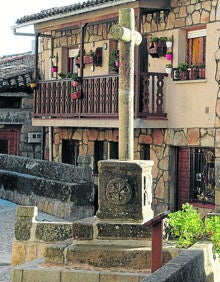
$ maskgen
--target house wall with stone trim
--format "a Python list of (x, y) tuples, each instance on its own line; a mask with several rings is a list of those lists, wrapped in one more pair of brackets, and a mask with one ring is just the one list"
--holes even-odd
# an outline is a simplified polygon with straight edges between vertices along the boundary
[[(187, 129), (135, 129), (134, 136), (134, 159), (140, 159), (140, 148), (142, 144), (150, 144), (150, 159), (154, 161), (154, 165), (152, 170), (153, 180), (153, 208), (156, 214), (157, 214), (172, 208), (171, 197), (174, 192), (172, 186), (173, 176), (170, 172), (170, 166), (172, 166), (171, 151), (170, 153), (171, 148), (184, 147), (215, 147), (220, 141), (216, 140), (215, 129), (205, 128), (191, 128)], [(62, 139), (70, 139), (79, 141), (79, 155), (89, 155), (93, 161), (94, 157), (94, 147), (95, 141), (99, 141), (118, 142), (118, 129), (84, 129), (80, 128), (70, 129), (72, 128), (65, 129), (55, 128), (53, 138), (54, 142), (53, 147), (53, 157), (56, 162), (61, 162), (62, 150)], [(210, 209), (205, 210), (201, 213), (207, 213)]]
[[(185, 59), (182, 47), (185, 42), (181, 37), (181, 33), (187, 28), (207, 26), (207, 38), (211, 52), (207, 53), (207, 59), (206, 63), (207, 69), (207, 81), (203, 82), (183, 84), (179, 83), (174, 83), (170, 78), (167, 84), (165, 105), (168, 115), (168, 129), (135, 129), (134, 144), (134, 159), (140, 159), (140, 144), (149, 144), (151, 149), (150, 155), (155, 164), (153, 170), (154, 185), (153, 188), (153, 204), (155, 212), (158, 213), (170, 208), (172, 175), (170, 175), (171, 159), (171, 152), (173, 147), (215, 147), (216, 184), (215, 199), (216, 207), (216, 211), (220, 211), (220, 132), (219, 128), (220, 120), (220, 96), (215, 78), (215, 67), (214, 54), (217, 48), (218, 37), (220, 37), (219, 27), (220, 19), (220, 1), (182, 0), (171, 0), (171, 10), (165, 20), (159, 23), (155, 19), (152, 14), (142, 15), (141, 32), (144, 36), (148, 37), (148, 35), (170, 36), (170, 34), (174, 36), (174, 57), (173, 66), (177, 67), (180, 62)], [(79, 152), (82, 155), (89, 155), (94, 156), (94, 141), (111, 141), (118, 142), (118, 129), (61, 128), (54, 128), (53, 139), (53, 159), (58, 162), (62, 161), (62, 139), (72, 139), (80, 141)], [(58, 56), (58, 65), (61, 65), (62, 58), (64, 49), (71, 46), (78, 46), (80, 43), (80, 29), (60, 31), (51, 31), (54, 38), (54, 49)], [(89, 28), (85, 36), (85, 44), (89, 43), (93, 40), (102, 42), (109, 39), (108, 34), (110, 23), (104, 23), (91, 26), (92, 34), (96, 33), (93, 39), (90, 36)], [(51, 40), (47, 38), (41, 38), (41, 66), (46, 78), (47, 63), (51, 46)], [(149, 58), (149, 71), (164, 71), (165, 57), (156, 62)], [(65, 71), (65, 65), (63, 65), (61, 71)], [(48, 149), (48, 143), (47, 141), (46, 153)]]

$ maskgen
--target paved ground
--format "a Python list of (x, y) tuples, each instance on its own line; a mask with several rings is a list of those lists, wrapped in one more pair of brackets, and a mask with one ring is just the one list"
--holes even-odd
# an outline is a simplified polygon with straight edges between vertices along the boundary
[[(14, 233), (14, 228), (16, 220), (16, 209), (17, 205), (8, 201), (7, 201), (0, 199), (0, 282), (10, 282), (11, 280), (11, 269), (10, 265), (11, 261), (11, 251)], [(38, 212), (38, 218), (39, 220), (50, 221), (65, 221), (57, 218), (44, 213)]]

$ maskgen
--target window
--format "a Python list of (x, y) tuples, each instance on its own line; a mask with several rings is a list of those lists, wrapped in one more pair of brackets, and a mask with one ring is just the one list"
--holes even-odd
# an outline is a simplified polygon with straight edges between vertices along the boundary
[(140, 160), (150, 160), (150, 145), (148, 144), (141, 144), (140, 147)]
[(173, 80), (192, 80), (205, 79), (205, 72), (206, 50), (206, 29), (200, 29), (196, 30), (190, 30), (186, 32), (186, 46), (185, 61), (183, 62), (179, 62), (178, 66), (177, 68), (173, 68)]
[(102, 160), (113, 159), (118, 159), (118, 142), (97, 141), (96, 141), (94, 147), (94, 167), (93, 169), (94, 173), (98, 173), (98, 161)]
[(77, 166), (77, 161), (79, 153), (79, 141), (77, 140), (62, 140), (62, 162), (64, 163), (71, 164), (75, 166)]
[(0, 108), (20, 108), (21, 104), (21, 98), (19, 97), (0, 97)]
[(75, 61), (76, 61), (76, 60), (79, 55), (79, 49), (69, 49), (68, 60), (68, 72), (73, 73), (78, 73), (78, 68)]
[(0, 140), (0, 153), (3, 154), (8, 154), (8, 140)]
[(190, 152), (190, 195), (191, 201), (198, 201), (203, 202), (214, 203), (214, 199), (215, 193), (214, 195), (215, 179), (215, 167), (214, 162), (215, 160), (214, 149), (194, 148)]
[(187, 33), (187, 45), (186, 64), (189, 66), (201, 66), (201, 65), (205, 66), (205, 61), (206, 41), (206, 29), (199, 29), (201, 30), (197, 30), (189, 31)]

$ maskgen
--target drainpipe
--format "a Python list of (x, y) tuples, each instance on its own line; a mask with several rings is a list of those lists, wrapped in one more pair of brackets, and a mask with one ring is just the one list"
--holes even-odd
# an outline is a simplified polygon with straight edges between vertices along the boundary
[[(51, 35), (38, 33), (31, 33), (17, 32), (15, 26), (13, 29), (13, 33), (14, 35), (25, 36), (31, 36), (35, 37), (35, 57), (34, 74), (34, 78), (37, 83), (39, 77), (38, 72), (38, 55), (39, 41), (39, 37), (50, 37), (52, 41), (52, 48), (53, 46), (53, 38)], [(41, 141), (41, 158), (43, 161), (44, 157), (44, 147), (45, 143), (44, 140), (44, 136), (45, 130), (43, 126), (41, 129), (42, 138)], [(49, 160), (52, 160), (52, 143), (51, 145), (52, 139), (52, 129), (53, 128), (49, 127)]]
[[(140, 86), (140, 66), (141, 62), (140, 55), (140, 46), (136, 46), (135, 55), (135, 71), (134, 69), (135, 77), (135, 104), (134, 115), (134, 119), (136, 119), (138, 118), (139, 110), (139, 100), (140, 92), (139, 94)], [(137, 20), (137, 30), (140, 34), (141, 32), (141, 18), (140, 13), (142, 13), (140, 9), (138, 8), (135, 12)]]
[(87, 23), (81, 26), (81, 31), (80, 46), (80, 77), (83, 77), (83, 59), (84, 53), (83, 55), (84, 51), (84, 36), (85, 28), (87, 24)]

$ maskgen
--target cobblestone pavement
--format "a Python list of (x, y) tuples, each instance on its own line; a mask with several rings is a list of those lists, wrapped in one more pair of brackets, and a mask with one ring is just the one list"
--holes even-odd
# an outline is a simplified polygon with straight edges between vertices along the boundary
[[(11, 261), (11, 257), (12, 245), (14, 233), (14, 228), (16, 220), (16, 209), (17, 205), (11, 202), (4, 200), (0, 199), (0, 282), (11, 282), (11, 267), (10, 265)], [(51, 221), (65, 221), (65, 220), (58, 218), (55, 217), (44, 213), (38, 212), (38, 220)]]
[(13, 203), (6, 201), (0, 199), (0, 281), (2, 282), (6, 282), (11, 281), (11, 269), (10, 265), (11, 261), (11, 251), (14, 232), (14, 227), (16, 219), (16, 205)]

